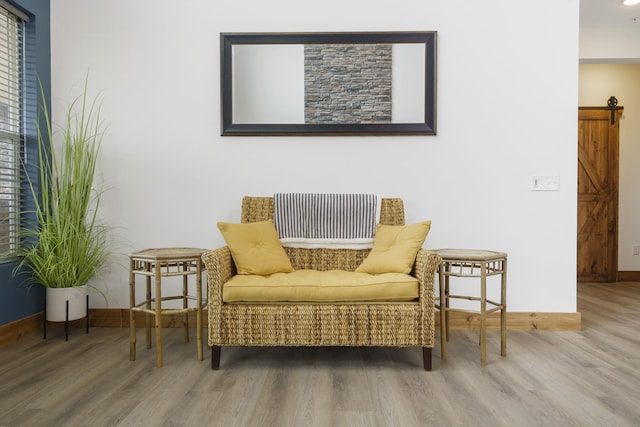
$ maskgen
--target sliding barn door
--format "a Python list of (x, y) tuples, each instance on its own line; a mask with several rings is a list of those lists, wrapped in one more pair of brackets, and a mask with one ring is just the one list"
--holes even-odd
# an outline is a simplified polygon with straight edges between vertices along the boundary
[(622, 112), (620, 108), (613, 113), (613, 125), (611, 109), (589, 108), (579, 108), (578, 165), (578, 210), (577, 253), (577, 281), (612, 282), (617, 281), (618, 265), (618, 204), (619, 182), (619, 121)]

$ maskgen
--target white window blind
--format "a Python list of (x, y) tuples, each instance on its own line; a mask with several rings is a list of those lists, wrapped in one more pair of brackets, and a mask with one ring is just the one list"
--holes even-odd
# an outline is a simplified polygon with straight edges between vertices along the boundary
[(19, 218), (17, 214), (21, 208), (21, 182), (22, 170), (20, 152), (23, 140), (24, 116), (22, 107), (23, 103), (22, 97), (23, 67), (23, 43), (24, 25), (22, 19), (0, 6), (0, 254), (13, 253), (17, 248), (18, 240)]

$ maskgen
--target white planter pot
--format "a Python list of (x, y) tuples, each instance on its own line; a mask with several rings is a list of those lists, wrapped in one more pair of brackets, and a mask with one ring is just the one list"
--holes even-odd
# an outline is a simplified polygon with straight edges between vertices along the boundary
[(67, 320), (66, 309), (66, 302), (69, 301), (69, 309), (68, 320), (75, 320), (85, 317), (87, 312), (87, 293), (86, 286), (81, 287), (59, 288), (46, 288), (46, 320), (59, 322)]

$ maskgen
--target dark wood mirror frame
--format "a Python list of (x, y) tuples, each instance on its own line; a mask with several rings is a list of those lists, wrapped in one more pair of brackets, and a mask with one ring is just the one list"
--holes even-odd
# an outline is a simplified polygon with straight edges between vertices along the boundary
[[(225, 136), (262, 135), (428, 135), (436, 135), (436, 45), (437, 31), (429, 32), (375, 32), (343, 33), (220, 33), (221, 75), (221, 134)], [(417, 123), (380, 123), (362, 124), (340, 123), (309, 124), (255, 123), (233, 123), (233, 46), (243, 44), (249, 45), (274, 44), (392, 44), (395, 43), (425, 44), (425, 68), (424, 121)]]

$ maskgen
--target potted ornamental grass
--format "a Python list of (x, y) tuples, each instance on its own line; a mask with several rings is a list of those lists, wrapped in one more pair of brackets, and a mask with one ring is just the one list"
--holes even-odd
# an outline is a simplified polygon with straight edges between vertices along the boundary
[[(22, 212), (22, 216), (35, 216), (35, 225), (22, 218), (20, 231), (21, 245), (17, 252), (19, 263), (14, 270), (14, 275), (23, 272), (28, 275), (27, 283), (43, 285), (46, 289), (46, 319), (52, 321), (74, 320), (84, 317), (87, 311), (87, 285), (101, 270), (109, 256), (108, 234), (110, 229), (99, 220), (98, 213), (102, 190), (95, 187), (96, 165), (104, 131), (97, 100), (87, 100), (87, 85), (85, 81), (84, 92), (67, 107), (65, 123), (54, 128), (46, 104), (41, 107), (37, 138), (39, 179), (35, 182), (29, 179), (29, 185), (35, 205), (33, 210)], [(67, 314), (66, 300), (69, 304)]]

